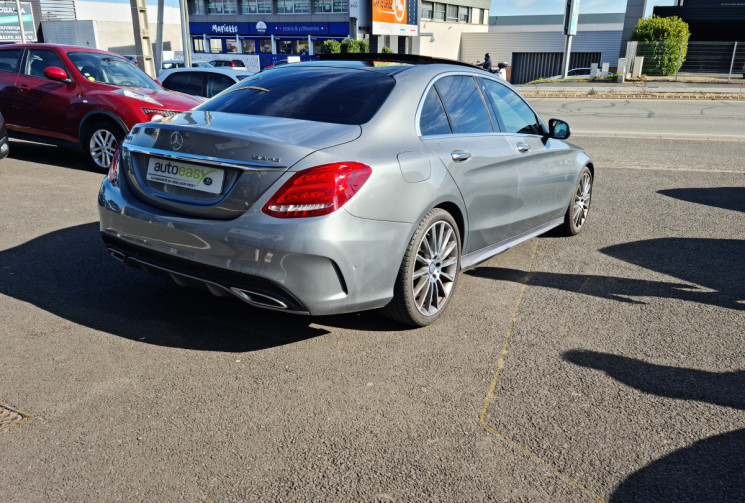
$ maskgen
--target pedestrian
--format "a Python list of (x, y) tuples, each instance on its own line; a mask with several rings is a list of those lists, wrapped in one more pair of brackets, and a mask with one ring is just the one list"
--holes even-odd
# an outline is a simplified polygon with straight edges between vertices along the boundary
[(484, 57), (484, 61), (482, 63), (478, 64), (487, 71), (491, 72), (492, 68), (492, 63), (491, 58), (489, 53), (486, 53)]

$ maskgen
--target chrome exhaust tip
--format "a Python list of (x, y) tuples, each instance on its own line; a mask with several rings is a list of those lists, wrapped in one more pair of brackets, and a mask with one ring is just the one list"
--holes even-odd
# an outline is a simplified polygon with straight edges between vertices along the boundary
[(108, 248), (108, 251), (111, 257), (123, 263), (126, 263), (126, 255), (122, 252), (118, 250), (112, 248)]
[(260, 307), (278, 310), (285, 310), (289, 308), (286, 303), (280, 300), (265, 294), (233, 287), (229, 290), (242, 300), (250, 304)]

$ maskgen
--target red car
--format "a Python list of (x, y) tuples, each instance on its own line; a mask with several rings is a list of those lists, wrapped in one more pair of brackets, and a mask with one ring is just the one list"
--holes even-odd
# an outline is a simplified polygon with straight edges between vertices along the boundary
[(156, 82), (123, 57), (109, 52), (81, 47), (50, 44), (13, 44), (0, 47), (0, 112), (4, 116), (9, 136), (47, 143), (80, 147), (93, 167), (103, 171), (108, 169), (119, 142), (134, 124), (165, 117), (193, 108), (203, 102), (198, 98), (165, 90)]

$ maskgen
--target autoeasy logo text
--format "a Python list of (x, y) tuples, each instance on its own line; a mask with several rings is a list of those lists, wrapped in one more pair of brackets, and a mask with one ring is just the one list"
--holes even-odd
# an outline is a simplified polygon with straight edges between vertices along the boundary
[(194, 181), (195, 187), (204, 181), (206, 185), (211, 185), (212, 180), (207, 178), (210, 174), (215, 172), (215, 170), (211, 170), (209, 171), (201, 169), (181, 166), (175, 163), (167, 162), (168, 163), (155, 162), (153, 166), (153, 172), (167, 174), (181, 178), (191, 179)]

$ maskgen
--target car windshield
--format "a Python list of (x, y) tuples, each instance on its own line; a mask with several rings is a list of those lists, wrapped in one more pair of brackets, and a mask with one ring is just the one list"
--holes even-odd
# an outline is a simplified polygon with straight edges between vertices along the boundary
[(196, 110), (279, 117), (340, 124), (363, 124), (370, 120), (385, 101), (396, 83), (390, 76), (368, 71), (344, 68), (314, 68), (296, 65), (287, 65), (279, 69), (255, 74), (231, 87), (213, 99), (199, 106)]
[(160, 86), (135, 66), (124, 58), (116, 57), (110, 55), (90, 52), (69, 52), (68, 56), (83, 77), (93, 82), (108, 84), (112, 86), (160, 89)]

